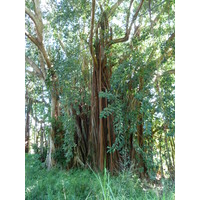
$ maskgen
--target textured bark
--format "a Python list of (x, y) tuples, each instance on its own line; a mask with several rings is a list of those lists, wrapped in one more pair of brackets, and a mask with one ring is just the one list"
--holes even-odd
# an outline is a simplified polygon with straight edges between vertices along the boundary
[(113, 156), (107, 154), (107, 145), (111, 146), (114, 142), (114, 133), (111, 128), (111, 121), (110, 116), (105, 119), (99, 118), (101, 112), (107, 105), (107, 99), (103, 98), (99, 98), (99, 94), (101, 91), (105, 91), (110, 89), (110, 85), (109, 81), (111, 76), (111, 70), (107, 63), (107, 58), (105, 53), (106, 43), (109, 39), (104, 34), (109, 31), (108, 20), (105, 11), (102, 15), (100, 22), (95, 30), (95, 40), (94, 49), (92, 44), (93, 34), (93, 30), (95, 5), (95, 1), (93, 1), (93, 7), (91, 15), (92, 17), (91, 23), (92, 29), (91, 27), (90, 42), (90, 48), (91, 54), (93, 58), (93, 72), (92, 85), (91, 108), (91, 123), (90, 130), (89, 147), (90, 163), (94, 163), (92, 164), (103, 172), (104, 164), (106, 164), (106, 167), (112, 171), (114, 167)]
[[(47, 162), (47, 168), (49, 169), (56, 164), (56, 162), (53, 157), (53, 153), (55, 153), (56, 147), (55, 141), (55, 137), (61, 132), (59, 131), (58, 133), (59, 125), (58, 126), (57, 122), (59, 115), (59, 103), (55, 88), (54, 91), (52, 88), (51, 95), (51, 119), (53, 120), (51, 129), (51, 133), (49, 137), (49, 149), (47, 153), (46, 164)], [(59, 146), (58, 143), (57, 146)]]
[[(77, 158), (73, 160), (72, 166), (77, 166), (81, 165), (82, 166), (87, 164), (88, 148), (89, 130), (89, 119), (86, 113), (83, 113), (83, 104), (80, 104), (79, 107), (79, 113), (81, 114), (77, 114), (76, 110), (73, 108), (73, 104), (71, 107), (71, 112), (74, 117), (75, 115), (76, 127), (75, 139), (76, 147), (74, 157), (76, 157)], [(84, 109), (89, 110), (88, 106)]]
[(52, 168), (55, 164), (55, 160), (53, 159), (52, 155), (55, 151), (54, 141), (53, 140), (52, 135), (53, 134), (49, 135), (49, 145), (48, 143), (49, 149), (47, 153), (46, 162), (47, 168), (48, 170)]
[[(89, 157), (88, 162), (93, 165), (97, 168), (103, 171), (104, 166), (112, 172), (113, 170), (118, 168), (119, 160), (119, 153), (116, 151), (112, 154), (107, 153), (107, 146), (111, 147), (115, 141), (115, 137), (112, 120), (113, 122), (112, 115), (105, 118), (100, 119), (100, 114), (103, 109), (107, 107), (108, 103), (106, 98), (99, 98), (99, 93), (102, 91), (109, 91), (110, 87), (110, 80), (112, 71), (111, 67), (113, 67), (107, 63), (107, 56), (104, 50), (108, 50), (114, 44), (127, 41), (129, 38), (130, 33), (133, 24), (138, 15), (144, 1), (145, 0), (141, 0), (141, 1), (132, 19), (130, 25), (129, 23), (130, 11), (133, 1), (130, 2), (129, 10), (129, 14), (127, 16), (126, 27), (127, 27), (124, 38), (114, 39), (113, 38), (112, 28), (109, 27), (109, 19), (116, 10), (119, 5), (123, 2), (123, 0), (119, 0), (112, 6), (110, 10), (103, 11), (103, 8), (101, 7), (102, 14), (95, 28), (94, 26), (95, 12), (95, 0), (92, 1), (91, 20), (91, 26), (89, 43), (91, 55), (93, 60), (93, 69), (91, 99), (91, 119), (89, 141)], [(93, 43), (94, 38), (95, 42)]]

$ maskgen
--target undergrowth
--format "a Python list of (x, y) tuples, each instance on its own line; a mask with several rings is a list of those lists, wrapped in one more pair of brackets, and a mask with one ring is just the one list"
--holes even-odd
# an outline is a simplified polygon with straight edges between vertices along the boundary
[(47, 171), (43, 163), (40, 162), (38, 155), (30, 155), (26, 154), (25, 157), (26, 161), (25, 170), (25, 199), (28, 200), (96, 200), (127, 200), (131, 199), (138, 200), (175, 200), (175, 191), (174, 186), (171, 182), (166, 180), (162, 182), (162, 187), (154, 186), (141, 180), (135, 175), (129, 171), (125, 171), (117, 176), (111, 176), (105, 169), (103, 174), (98, 174), (94, 172), (90, 169), (86, 170), (87, 169), (75, 169), (68, 171), (64, 171), (55, 168)]

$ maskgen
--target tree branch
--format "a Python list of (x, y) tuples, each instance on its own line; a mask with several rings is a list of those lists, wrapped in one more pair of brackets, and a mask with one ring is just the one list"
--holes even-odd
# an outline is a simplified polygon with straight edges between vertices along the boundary
[(38, 67), (31, 59), (26, 56), (25, 57), (25, 61), (28, 62), (35, 72), (39, 74), (40, 78), (41, 76), (43, 80), (45, 80), (44, 76), (42, 72)]
[(34, 0), (34, 3), (35, 7), (34, 8), (36, 16), (38, 16), (38, 17), (41, 21), (42, 17), (42, 13), (40, 7), (40, 0)]
[(129, 9), (127, 14), (126, 27), (126, 33), (128, 29), (130, 15), (131, 7), (133, 3), (134, 0), (131, 0), (129, 7)]
[(43, 120), (39, 120), (36, 116), (32, 115), (32, 118), (39, 123), (45, 123), (45, 121)]
[(65, 46), (64, 45), (60, 38), (58, 38), (58, 41), (62, 49), (65, 53), (66, 54)]
[(97, 62), (94, 51), (93, 44), (92, 39), (93, 41), (93, 35), (94, 25), (94, 21), (95, 7), (95, 0), (92, 0), (92, 4), (91, 17), (91, 24), (90, 35), (89, 44), (90, 50), (93, 60), (95, 66), (97, 66)]
[(41, 80), (41, 76), (34, 71), (31, 71), (27, 69), (25, 71), (29, 74), (40, 78)]
[(127, 33), (126, 33), (128, 37), (129, 37), (131, 29), (132, 29), (132, 26), (137, 17), (142, 6), (144, 2), (144, 0), (141, 0), (141, 1), (133, 17), (129, 28)]
[[(169, 44), (174, 38), (175, 37), (175, 33), (173, 33), (168, 39), (166, 42), (166, 46), (164, 50), (164, 52), (160, 57), (155, 60), (158, 66), (160, 64), (164, 57), (168, 58), (168, 56), (169, 58), (173, 50), (168, 51), (170, 47)], [(147, 66), (148, 64), (152, 59), (154, 54), (154, 53), (156, 49), (155, 45), (147, 61)]]
[(168, 74), (174, 74), (175, 76), (175, 69), (171, 69), (171, 70), (166, 71), (161, 74), (162, 75), (157, 74), (156, 77), (155, 82), (157, 83), (160, 77), (164, 76)]
[(47, 102), (43, 99), (44, 100), (40, 101), (31, 97), (29, 97), (26, 93), (25, 98), (28, 99), (29, 99), (33, 102), (39, 103), (43, 103), (47, 106), (49, 106)]
[[(133, 17), (130, 25), (129, 28), (126, 29), (125, 36), (121, 38), (115, 39), (109, 42), (108, 45), (109, 46), (113, 44), (124, 42), (128, 40), (129, 38), (132, 27), (133, 24), (135, 20), (136, 20), (140, 10), (143, 4), (144, 0), (141, 0), (141, 1)], [(129, 17), (127, 15), (127, 21), (126, 23), (130, 22), (129, 21)], [(129, 8), (131, 7), (132, 1), (131, 2)], [(128, 27), (128, 24), (126, 24), (126, 27)]]
[(36, 17), (32, 11), (30, 11), (26, 6), (25, 8), (25, 12), (32, 20), (35, 24), (36, 25), (37, 24), (37, 20)]
[(25, 29), (25, 34), (37, 47), (39, 44), (39, 42), (37, 38), (33, 36), (27, 31)]
[(46, 72), (44, 59), (42, 53), (41, 52), (39, 54), (40, 62), (41, 70), (45, 81), (46, 77)]
[(25, 35), (37, 46), (43, 55), (44, 58), (47, 64), (48, 68), (51, 68), (51, 63), (49, 59), (43, 44), (38, 41), (38, 38), (36, 38), (31, 35), (26, 31), (25, 30)]
[(171, 70), (166, 71), (160, 76), (163, 76), (169, 74), (175, 74), (175, 69), (173, 69)]
[(115, 11), (118, 7), (124, 0), (118, 0), (111, 8), (109, 11), (107, 9), (106, 13), (108, 13), (107, 17), (109, 18)]

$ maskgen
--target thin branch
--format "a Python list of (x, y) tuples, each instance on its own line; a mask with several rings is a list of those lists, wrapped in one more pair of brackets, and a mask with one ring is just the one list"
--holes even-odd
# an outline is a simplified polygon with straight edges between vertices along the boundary
[(32, 11), (30, 11), (26, 6), (25, 8), (25, 12), (32, 20), (35, 24), (36, 25), (37, 24), (37, 20), (36, 17)]
[(27, 69), (25, 70), (28, 74), (41, 78), (39, 74), (38, 75), (35, 71), (31, 71)]
[(166, 71), (161, 74), (162, 75), (158, 74), (156, 76), (155, 82), (157, 82), (158, 81), (160, 77), (170, 74), (174, 74), (175, 76), (175, 69), (171, 69), (171, 70)]
[(132, 26), (138, 15), (140, 10), (141, 9), (144, 2), (144, 0), (141, 0), (141, 1), (133, 17), (129, 28), (127, 34), (126, 32), (127, 36), (128, 37), (129, 37), (131, 29), (132, 29)]
[(45, 123), (45, 121), (43, 120), (39, 120), (36, 116), (32, 115), (32, 117), (36, 122), (41, 123)]
[(166, 71), (160, 76), (163, 76), (169, 74), (175, 74), (175, 69), (173, 69), (171, 70)]
[(106, 13), (108, 13), (108, 17), (107, 15), (108, 19), (115, 11), (118, 7), (124, 0), (118, 0), (111, 8), (108, 12), (107, 10)]
[(65, 53), (66, 54), (65, 46), (64, 45), (60, 38), (58, 38), (58, 41), (62, 49)]
[[(128, 40), (129, 38), (132, 27), (133, 24), (135, 20), (136, 20), (140, 10), (143, 4), (144, 0), (141, 0), (141, 1), (133, 17), (132, 18), (131, 23), (129, 27), (129, 28), (126, 29), (125, 36), (121, 38), (115, 39), (109, 42), (108, 46), (109, 46), (113, 44), (124, 42)], [(127, 21), (126, 23), (130, 22), (129, 21), (129, 17), (127, 15)], [(130, 8), (130, 7), (132, 3), (131, 1), (129, 8)], [(128, 27), (128, 24), (126, 24), (126, 27)]]
[(38, 73), (44, 80), (44, 76), (42, 72), (39, 68), (31, 59), (26, 56), (25, 57), (25, 61), (28, 62), (35, 72)]
[(149, 0), (149, 11), (150, 23), (152, 23), (151, 20), (152, 22), (151, 17), (151, 0)]
[(39, 42), (37, 38), (33, 36), (27, 31), (25, 29), (25, 34), (37, 47), (39, 44)]
[[(175, 33), (173, 33), (168, 39), (166, 42), (166, 46), (164, 50), (164, 52), (160, 57), (155, 60), (158, 66), (159, 65), (165, 56), (166, 59), (170, 57), (173, 50), (168, 51), (170, 47), (169, 44), (175, 37)], [(148, 66), (148, 64), (152, 59), (154, 55), (154, 53), (156, 49), (155, 45), (148, 59), (147, 64)]]
[(134, 0), (131, 0), (129, 7), (129, 9), (127, 15), (126, 28), (126, 32), (128, 29), (129, 21), (131, 9), (132, 5)]
[(31, 100), (32, 102), (39, 103), (43, 103), (47, 106), (49, 106), (49, 105), (44, 99), (41, 101), (38, 100), (31, 97), (29, 97), (26, 93), (25, 98)]

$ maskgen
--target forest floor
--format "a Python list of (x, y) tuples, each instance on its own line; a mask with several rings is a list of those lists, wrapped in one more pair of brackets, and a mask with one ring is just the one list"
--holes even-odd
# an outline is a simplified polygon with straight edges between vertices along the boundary
[(130, 172), (125, 171), (117, 176), (111, 176), (106, 172), (103, 174), (97, 174), (90, 170), (75, 169), (68, 171), (61, 170), (56, 168), (49, 171), (46, 170), (43, 163), (39, 162), (38, 155), (30, 154), (25, 154), (25, 199), (28, 200), (90, 200), (94, 199), (103, 200), (127, 200), (131, 199), (138, 200), (175, 200), (175, 189), (174, 184), (166, 180), (162, 180), (162, 187), (155, 186), (140, 180), (137, 176)]

